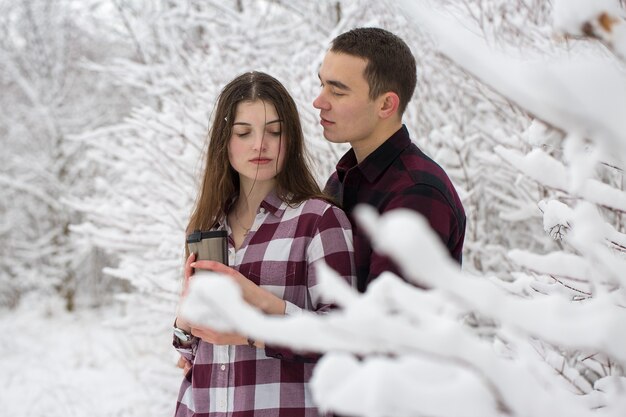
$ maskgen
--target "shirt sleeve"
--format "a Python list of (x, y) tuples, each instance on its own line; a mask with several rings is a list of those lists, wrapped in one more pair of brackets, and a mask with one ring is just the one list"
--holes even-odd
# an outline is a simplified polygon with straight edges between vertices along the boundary
[(302, 313), (303, 309), (292, 303), (288, 301), (285, 301), (285, 315), (288, 316), (295, 316), (301, 313)]
[[(460, 263), (465, 226), (464, 219), (458, 219), (451, 205), (441, 192), (434, 187), (423, 184), (418, 184), (407, 189), (401, 194), (394, 196), (383, 208), (380, 214), (400, 208), (411, 209), (423, 215), (448, 249), (453, 257)], [(388, 257), (377, 253), (373, 251), (371, 255), (368, 283), (385, 271), (390, 271), (401, 277), (398, 266)]]
[[(329, 205), (317, 222), (314, 234), (308, 246), (306, 255), (308, 266), (307, 287), (312, 303), (313, 309), (316, 313), (323, 314), (328, 312), (333, 306), (327, 303), (322, 302), (320, 296), (318, 288), (317, 266), (320, 262), (324, 262), (335, 271), (353, 287), (355, 283), (355, 269), (353, 251), (352, 233), (349, 220), (343, 211), (335, 206)], [(267, 356), (285, 360), (304, 362), (314, 362), (321, 356), (316, 353), (296, 353), (290, 350), (266, 345), (265, 352)], [(296, 306), (290, 307), (291, 302), (286, 304), (286, 315), (292, 315), (297, 314)]]
[(350, 222), (344, 212), (336, 206), (329, 206), (319, 220), (316, 228), (316, 232), (308, 246), (307, 251), (308, 274), (307, 285), (315, 312), (327, 312), (331, 306), (322, 302), (319, 295), (317, 269), (319, 264), (323, 262), (331, 268), (353, 287), (356, 281), (355, 272), (353, 240)]
[[(192, 363), (194, 361), (200, 339), (194, 336), (192, 338), (190, 344), (185, 344), (181, 343), (179, 339), (172, 333), (173, 340), (172, 342), (173, 346), (180, 355)], [(190, 381), (191, 375), (189, 371), (185, 377)], [(174, 321), (174, 325), (177, 323)]]
[(176, 350), (184, 357), (188, 360), (193, 362), (197, 348), (199, 339), (195, 337), (192, 338), (191, 344), (187, 345), (183, 345), (174, 335), (173, 337), (173, 345)]

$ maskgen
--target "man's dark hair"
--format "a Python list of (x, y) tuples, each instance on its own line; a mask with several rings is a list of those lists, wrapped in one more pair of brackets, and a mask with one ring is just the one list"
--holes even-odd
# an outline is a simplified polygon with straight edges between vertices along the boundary
[(369, 85), (369, 96), (372, 100), (389, 91), (395, 92), (399, 97), (399, 115), (403, 114), (413, 94), (416, 84), (416, 62), (408, 46), (402, 39), (390, 32), (379, 28), (356, 28), (338, 36), (332, 41), (330, 51), (336, 53), (342, 53), (366, 59), (368, 63), (364, 72), (364, 76)]

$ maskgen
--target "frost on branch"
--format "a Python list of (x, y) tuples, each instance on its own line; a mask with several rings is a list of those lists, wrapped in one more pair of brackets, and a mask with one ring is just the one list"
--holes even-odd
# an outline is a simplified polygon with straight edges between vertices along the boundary
[[(362, 209), (359, 216), (366, 230), (375, 231), (373, 238), (376, 249), (393, 257), (410, 280), (432, 288), (424, 291), (387, 273), (375, 280), (365, 294), (351, 293), (337, 296), (337, 276), (330, 270), (321, 267), (321, 294), (339, 301), (346, 296), (343, 309), (319, 316), (310, 313), (297, 317), (267, 317), (244, 303), (239, 293), (223, 287), (233, 285), (228, 278), (204, 279), (191, 289), (189, 299), (200, 311), (186, 318), (206, 325), (230, 323), (222, 330), (235, 330), (266, 342), (307, 350), (334, 352), (324, 357), (316, 370), (313, 386), (316, 400), (322, 408), (353, 415), (386, 416), (391, 409), (397, 417), (420, 414), (450, 416), (552, 415), (619, 416), (625, 404), (622, 396), (593, 389), (579, 364), (563, 362), (562, 350), (594, 352), (600, 360), (603, 354), (613, 366), (612, 371), (596, 372), (593, 382), (610, 385), (617, 392), (624, 379), (618, 376), (626, 363), (623, 346), (626, 342), (626, 311), (609, 292), (578, 304), (563, 297), (535, 294), (529, 297), (515, 295), (484, 279), (462, 273), (422, 218), (412, 212), (397, 210), (379, 218), (375, 212)], [(495, 322), (488, 337), (478, 328), (466, 325), (466, 317), (476, 313)], [(424, 391), (406, 390), (406, 386), (423, 387)]]
[(572, 215), (572, 210), (567, 205), (555, 200), (546, 201), (542, 200), (538, 202), (539, 209), (543, 212), (543, 226), (545, 231), (555, 240), (562, 240), (566, 233), (571, 227), (570, 223)]

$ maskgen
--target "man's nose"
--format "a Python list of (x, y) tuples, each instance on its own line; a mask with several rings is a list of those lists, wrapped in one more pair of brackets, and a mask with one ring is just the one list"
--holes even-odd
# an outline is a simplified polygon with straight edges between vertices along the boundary
[(313, 104), (314, 108), (321, 110), (328, 110), (329, 108), (329, 103), (324, 96), (324, 92), (323, 91), (314, 99)]

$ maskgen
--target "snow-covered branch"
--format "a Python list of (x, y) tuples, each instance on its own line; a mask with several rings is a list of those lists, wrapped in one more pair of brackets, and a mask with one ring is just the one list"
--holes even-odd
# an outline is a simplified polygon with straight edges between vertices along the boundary
[[(549, 384), (545, 366), (528, 341), (529, 337), (538, 338), (568, 349), (601, 349), (625, 366), (626, 360), (624, 354), (626, 309), (603, 297), (574, 304), (563, 298), (553, 297), (522, 298), (504, 291), (488, 281), (461, 273), (425, 221), (413, 213), (398, 210), (379, 217), (374, 213), (363, 210), (360, 217), (364, 226), (372, 233), (376, 249), (394, 258), (410, 280), (432, 289), (423, 290), (402, 281), (388, 273), (378, 278), (363, 296), (353, 293), (329, 270), (322, 269), (321, 293), (342, 306), (342, 310), (321, 317), (310, 313), (297, 317), (283, 318), (267, 317), (246, 304), (235, 286), (228, 280), (217, 276), (198, 280), (192, 286), (189, 297), (180, 312), (192, 321), (223, 330), (235, 330), (265, 341), (304, 350), (345, 353), (331, 355), (320, 364), (316, 374), (316, 397), (320, 404), (335, 411), (362, 415), (383, 416), (392, 402), (396, 403), (394, 416), (415, 413), (433, 413), (439, 415), (591, 415), (595, 412), (589, 398), (578, 397), (562, 387)], [(437, 379), (441, 385), (435, 385), (450, 397), (468, 390), (478, 395), (479, 413), (463, 409), (470, 405), (461, 401), (457, 408), (435, 397), (418, 404), (398, 392), (388, 400), (378, 396), (369, 404), (369, 413), (351, 394), (365, 390), (383, 390), (390, 377), (396, 381), (406, 380), (422, 386), (430, 379), (424, 375), (450, 375), (450, 379)], [(485, 339), (462, 322), (463, 318), (474, 311), (497, 322), (496, 337)], [(350, 370), (349, 376), (332, 383), (336, 369)], [(602, 415), (616, 415), (620, 408), (607, 403)], [(344, 393), (327, 397), (330, 385)], [(346, 352), (367, 357), (361, 364)], [(527, 389), (520, 393), (520, 384)], [(392, 369), (380, 368), (382, 363)], [(377, 378), (363, 378), (370, 374)]]

